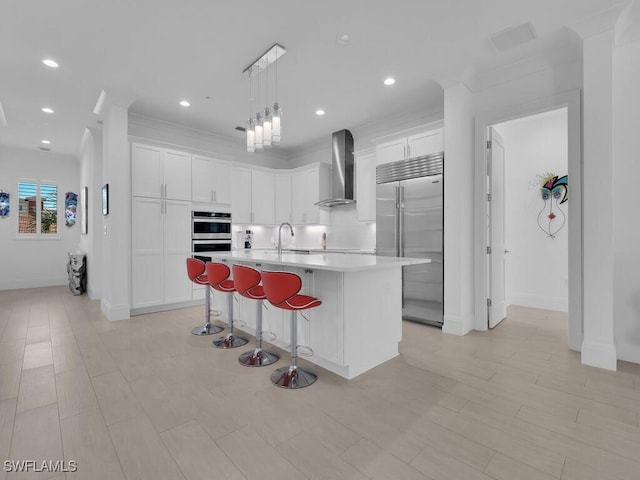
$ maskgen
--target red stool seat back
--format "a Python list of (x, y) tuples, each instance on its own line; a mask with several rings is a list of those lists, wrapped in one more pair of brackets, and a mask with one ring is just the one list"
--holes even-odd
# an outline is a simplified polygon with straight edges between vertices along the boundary
[(237, 291), (242, 295), (249, 298), (255, 299), (259, 298), (259, 289), (256, 289), (259, 285), (261, 278), (260, 272), (250, 267), (235, 264), (232, 266), (233, 272), (233, 279), (236, 291)]
[[(211, 262), (206, 264), (206, 272), (209, 280), (209, 284), (214, 288), (218, 287), (221, 283), (229, 278), (231, 272), (228, 266), (222, 263)], [(228, 285), (227, 288), (221, 291), (234, 291), (232, 290), (228, 290)]]
[(206, 267), (205, 263), (198, 259), (191, 258), (187, 258), (186, 263), (188, 278), (193, 282), (198, 284), (205, 285), (209, 283), (207, 275), (202, 275), (205, 273)]
[(302, 285), (300, 277), (294, 273), (286, 272), (270, 272), (262, 271), (262, 280), (266, 297), (273, 305), (286, 310), (302, 310), (316, 307), (321, 305), (321, 301), (314, 297), (298, 294)]

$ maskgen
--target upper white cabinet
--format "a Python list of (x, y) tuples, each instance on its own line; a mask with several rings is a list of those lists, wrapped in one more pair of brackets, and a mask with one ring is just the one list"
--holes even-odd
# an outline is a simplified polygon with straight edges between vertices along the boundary
[(132, 144), (132, 195), (143, 197), (162, 198), (178, 200), (191, 200), (191, 154), (146, 145)]
[(377, 145), (376, 150), (376, 164), (383, 164), (443, 151), (444, 147), (443, 130), (442, 128), (422, 132)]
[(325, 225), (329, 225), (329, 213), (327, 209), (315, 205), (316, 202), (327, 198), (331, 195), (330, 176), (330, 166), (325, 164), (320, 164), (306, 169), (295, 171), (292, 175), (292, 220), (294, 225), (320, 224)]
[(192, 155), (192, 194), (191, 199), (195, 202), (212, 202), (226, 204), (231, 203), (231, 197), (230, 176), (231, 164), (227, 161), (196, 155)]
[(373, 151), (368, 153), (356, 154), (355, 158), (356, 178), (356, 212), (358, 221), (376, 221), (376, 155)]
[(284, 222), (292, 223), (292, 177), (291, 173), (275, 173), (275, 224), (278, 225)]
[(247, 224), (251, 223), (260, 224), (275, 224), (275, 178), (272, 172), (245, 167), (231, 166), (231, 195), (232, 219), (234, 223)]
[(275, 224), (275, 178), (272, 172), (253, 169), (251, 173), (251, 189), (252, 223), (263, 224)]

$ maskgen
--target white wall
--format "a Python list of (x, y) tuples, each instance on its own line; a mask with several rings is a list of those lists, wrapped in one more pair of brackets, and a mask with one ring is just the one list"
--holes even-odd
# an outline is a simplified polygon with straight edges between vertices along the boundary
[[(80, 233), (80, 222), (71, 227), (65, 226), (64, 213), (64, 200), (66, 191), (79, 194), (79, 161), (73, 157), (60, 155), (50, 152), (45, 152), (17, 149), (0, 146), (0, 163), (1, 167), (0, 188), (11, 194), (11, 211), (9, 216), (0, 219), (0, 290), (57, 285), (62, 285), (68, 283), (66, 267), (68, 252), (74, 251), (78, 248)], [(59, 234), (57, 239), (37, 240), (17, 239), (18, 219), (18, 179), (42, 181), (51, 181), (58, 185), (58, 228)]]
[(87, 293), (92, 300), (101, 298), (103, 275), (102, 247), (103, 229), (103, 219), (101, 207), (101, 188), (103, 184), (102, 177), (102, 136), (100, 131), (93, 129), (86, 129), (82, 139), (80, 157), (80, 183), (78, 190), (86, 186), (88, 190), (88, 233), (80, 236), (80, 248), (86, 255), (87, 279)]
[(612, 192), (604, 190), (601, 195), (613, 195), (614, 227), (614, 266), (613, 279), (615, 343), (619, 359), (640, 363), (640, 247), (640, 215), (637, 208), (640, 203), (640, 190), (637, 183), (640, 178), (640, 136), (637, 129), (640, 124), (640, 53), (640, 40), (635, 42), (619, 46), (614, 51), (614, 84), (613, 141), (614, 145), (613, 176), (613, 187)]
[[(567, 112), (564, 108), (499, 124), (494, 126), (503, 137), (505, 149), (505, 232), (506, 248), (511, 251), (506, 257), (506, 299), (509, 304), (563, 311), (568, 311), (568, 222), (553, 239), (549, 237), (538, 227), (537, 217), (544, 203), (540, 195), (540, 185), (536, 181), (536, 176), (549, 172), (562, 176), (567, 174), (568, 165), (567, 150)], [(561, 208), (568, 217), (566, 202)], [(568, 191), (571, 192), (571, 178)]]

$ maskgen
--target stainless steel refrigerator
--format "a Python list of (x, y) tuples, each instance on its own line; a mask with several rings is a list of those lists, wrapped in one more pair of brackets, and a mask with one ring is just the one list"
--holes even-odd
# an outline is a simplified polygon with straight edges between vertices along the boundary
[(403, 319), (419, 322), (441, 327), (443, 322), (443, 167), (444, 153), (439, 153), (377, 166), (376, 170), (377, 196), (376, 211), (376, 255), (388, 256), (430, 258), (432, 263), (403, 267)]

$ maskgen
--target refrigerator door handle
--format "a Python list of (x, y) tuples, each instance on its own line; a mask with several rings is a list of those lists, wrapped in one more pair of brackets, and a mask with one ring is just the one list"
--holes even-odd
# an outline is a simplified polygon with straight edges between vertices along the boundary
[(397, 192), (398, 197), (397, 216), (398, 233), (397, 242), (398, 246), (397, 247), (398, 257), (404, 257), (404, 187), (399, 185)]
[(395, 208), (394, 229), (395, 227), (394, 236), (394, 244), (395, 256), (398, 257), (400, 256), (400, 237), (401, 233), (400, 228), (400, 186), (396, 185), (395, 188)]

